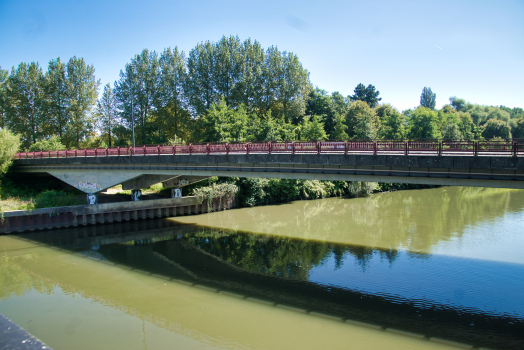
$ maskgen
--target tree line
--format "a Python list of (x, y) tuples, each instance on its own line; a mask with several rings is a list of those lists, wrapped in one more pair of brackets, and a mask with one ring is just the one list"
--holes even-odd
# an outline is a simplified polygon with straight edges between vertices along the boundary
[(450, 103), (439, 110), (435, 109), (436, 95), (427, 87), (423, 88), (419, 107), (400, 112), (391, 105), (381, 103), (380, 92), (372, 85), (359, 84), (351, 96), (344, 96), (338, 92), (329, 93), (311, 84), (308, 73), (296, 55), (272, 46), (265, 50), (256, 40), (241, 41), (237, 36), (223, 37), (217, 42), (206, 41), (198, 44), (187, 55), (176, 48), (166, 48), (160, 53), (146, 49), (132, 58), (120, 72), (119, 79), (112, 85), (106, 83), (98, 100), (99, 83), (94, 74), (94, 67), (76, 56), (64, 64), (59, 58), (50, 61), (45, 73), (37, 63), (21, 63), (9, 72), (0, 68), (0, 128), (7, 128), (20, 135), (23, 148), (61, 147), (74, 148), (125, 146), (131, 144), (131, 130), (134, 123), (136, 144), (157, 144), (181, 142), (207, 142), (273, 140), (287, 140), (437, 138), (464, 139), (524, 137), (524, 109), (487, 106), (470, 103), (452, 96)]

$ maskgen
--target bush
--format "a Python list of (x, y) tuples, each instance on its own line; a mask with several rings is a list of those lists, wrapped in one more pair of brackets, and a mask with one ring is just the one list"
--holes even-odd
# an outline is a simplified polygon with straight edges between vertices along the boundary
[(18, 152), (20, 145), (20, 136), (13, 133), (6, 129), (1, 129), (0, 132), (0, 176), (6, 173), (9, 167), (16, 152)]
[(35, 208), (45, 208), (67, 206), (85, 204), (85, 202), (78, 200), (76, 195), (70, 193), (66, 193), (63, 191), (48, 190), (43, 192), (36, 196), (35, 203)]
[(51, 137), (51, 139), (47, 140), (41, 140), (31, 145), (28, 149), (28, 151), (46, 151), (65, 150), (66, 148), (61, 142), (60, 138), (56, 135)]

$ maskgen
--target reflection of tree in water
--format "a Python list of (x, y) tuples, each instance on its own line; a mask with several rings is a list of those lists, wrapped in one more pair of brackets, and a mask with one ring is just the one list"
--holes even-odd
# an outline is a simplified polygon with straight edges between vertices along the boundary
[[(248, 231), (280, 235), (294, 235), (294, 232), (301, 232), (300, 237), (333, 241), (332, 237), (348, 237), (349, 241), (359, 242), (366, 246), (408, 250), (422, 252), (430, 252), (433, 245), (462, 236), (466, 228), (481, 223), (489, 223), (506, 214), (521, 211), (523, 207), (524, 191), (492, 188), (458, 187), (443, 187), (434, 189), (402, 191), (391, 193), (377, 194), (363, 198), (342, 199), (332, 198), (320, 200), (295, 202), (290, 205), (279, 206), (277, 211), (266, 211), (262, 208), (251, 208), (250, 214), (253, 219)], [(212, 223), (211, 226), (224, 226), (234, 228), (235, 218), (227, 215), (228, 222)]]
[(25, 271), (17, 262), (23, 260), (24, 262), (36, 260), (34, 254), (20, 255), (22, 256), (10, 257), (4, 256), (0, 257), (0, 300), (6, 300), (12, 296), (21, 296), (33, 289), (41, 293), (51, 294), (54, 287), (54, 285), (35, 276)]
[[(370, 247), (345, 245), (283, 237), (238, 233), (227, 230), (206, 230), (185, 236), (189, 242), (206, 252), (235, 265), (246, 271), (274, 275), (282, 278), (308, 281), (309, 272), (313, 267), (325, 264), (332, 257), (334, 261), (335, 269), (339, 269), (348, 255), (352, 256), (363, 269), (370, 263), (375, 253), (392, 264), (397, 258), (400, 252), (390, 249), (375, 249)], [(418, 254), (412, 257), (419, 258)]]

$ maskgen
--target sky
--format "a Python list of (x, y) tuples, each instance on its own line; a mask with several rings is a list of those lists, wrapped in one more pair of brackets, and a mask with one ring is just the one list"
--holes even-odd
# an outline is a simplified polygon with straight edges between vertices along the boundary
[(177, 47), (187, 53), (199, 42), (208, 41), (217, 42), (222, 36), (237, 35), (242, 41), (248, 38), (259, 41), (264, 48), (276, 46), (282, 51), (293, 52), (309, 72), (312, 85), (330, 92), (338, 91), (345, 96), (351, 95), (359, 83), (374, 85), (385, 103), (390, 103), (400, 110), (418, 106), (422, 89), (429, 86), (436, 95), (437, 109), (450, 102), (449, 97), (456, 96), (472, 103), (524, 108), (524, 0), (474, 1), (456, 0), (420, 1), (386, 0), (352, 1), (252, 1), (221, 0), (209, 1), (127, 0), (123, 1), (0, 0), (0, 67), (8, 70), (22, 62), (38, 61), (45, 71), (49, 61), (58, 57), (65, 61), (74, 56), (81, 57), (94, 66), (96, 77), (101, 80), (101, 86), (119, 80), (119, 73), (134, 55), (146, 48), (160, 52), (167, 47)]

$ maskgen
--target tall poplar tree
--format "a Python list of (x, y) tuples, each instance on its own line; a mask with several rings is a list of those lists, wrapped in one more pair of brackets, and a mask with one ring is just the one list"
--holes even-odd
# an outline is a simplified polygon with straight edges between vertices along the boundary
[(164, 142), (170, 139), (182, 139), (187, 140), (191, 131), (190, 129), (192, 120), (188, 110), (188, 102), (184, 93), (184, 86), (187, 76), (184, 53), (182, 50), (180, 53), (176, 47), (172, 50), (169, 48), (165, 49), (159, 58), (160, 72), (155, 103), (155, 124), (161, 132), (161, 141)]
[(213, 103), (217, 104), (220, 103), (220, 96), (215, 92), (214, 83), (215, 48), (215, 47), (210, 41), (204, 43), (200, 43), (193, 49), (189, 52), (189, 56), (187, 62), (188, 76), (185, 89), (195, 115), (202, 115), (210, 108)]
[(420, 106), (434, 110), (436, 105), (436, 94), (432, 92), (431, 88), (427, 87), (424, 87), (420, 98)]
[[(132, 116), (134, 117), (135, 132), (136, 144), (145, 144), (155, 142), (155, 125), (151, 123), (159, 93), (158, 89), (160, 74), (160, 64), (158, 55), (155, 51), (151, 51), (144, 49), (140, 54), (135, 56), (126, 66), (125, 70), (120, 72), (120, 80), (114, 83), (115, 93), (119, 107), (122, 112), (122, 118), (130, 129), (133, 121)], [(131, 113), (131, 104), (133, 104), (133, 113)]]
[(9, 77), (8, 71), (4, 70), (0, 67), (0, 128), (4, 128), (8, 125), (7, 120), (7, 111), (9, 104), (9, 102), (7, 94), (8, 90), (7, 91), (8, 75)]
[(69, 122), (69, 115), (67, 112), (70, 100), (70, 92), (69, 88), (71, 85), (67, 83), (67, 73), (66, 64), (62, 63), (59, 57), (58, 59), (49, 61), (48, 69), (45, 76), (45, 86), (44, 90), (46, 99), (45, 103), (46, 113), (49, 119), (49, 134), (55, 134), (62, 138), (66, 133)]
[(8, 92), (7, 96), (9, 100), (8, 117), (8, 122), (12, 131), (21, 135), (23, 146), (28, 147), (31, 143), (35, 143), (42, 136), (46, 121), (44, 110), (44, 76), (41, 68), (37, 63), (33, 62), (29, 64), (20, 63), (17, 69), (13, 68), (9, 77), (7, 86)]
[(96, 110), (96, 115), (99, 128), (103, 136), (107, 134), (108, 143), (109, 147), (112, 147), (112, 140), (113, 138), (112, 131), (118, 121), (118, 113), (115, 96), (110, 84), (109, 83), (104, 86), (104, 90), (102, 95), (100, 99), (98, 100)]
[(69, 122), (66, 135), (63, 141), (67, 147), (80, 147), (80, 141), (91, 134), (95, 127), (96, 119), (90, 110), (95, 106), (97, 99), (97, 93), (100, 82), (96, 80), (94, 73), (94, 67), (86, 64), (83, 58), (72, 57), (67, 64), (67, 87), (69, 91), (69, 102), (66, 110), (68, 114)]

